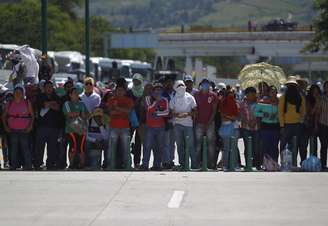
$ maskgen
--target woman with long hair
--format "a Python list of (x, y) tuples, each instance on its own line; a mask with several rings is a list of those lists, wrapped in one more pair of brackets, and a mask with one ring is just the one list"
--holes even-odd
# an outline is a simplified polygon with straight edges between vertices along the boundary
[[(319, 86), (317, 85), (311, 85), (311, 86), (306, 96), (306, 111), (302, 130), (303, 134), (302, 139), (299, 140), (299, 149), (301, 160), (302, 163), (307, 157), (307, 149), (310, 137), (311, 138), (312, 138), (316, 141), (317, 141), (318, 133), (317, 135), (318, 130), (317, 130), (315, 122), (316, 116), (318, 113), (318, 107), (320, 102), (321, 96), (321, 91)], [(317, 155), (316, 151), (314, 154)]]
[(324, 93), (319, 104), (318, 109), (318, 113), (316, 119), (316, 126), (318, 127), (319, 137), (321, 145), (320, 155), (322, 168), (324, 170), (328, 169), (327, 168), (327, 158), (328, 138), (328, 81), (325, 81), (324, 86)]
[(286, 93), (279, 98), (279, 118), (281, 133), (280, 151), (285, 150), (287, 144), (293, 144), (293, 137), (295, 137), (299, 140), (300, 126), (305, 114), (305, 98), (300, 94), (296, 80), (295, 76), (290, 76), (286, 84)]

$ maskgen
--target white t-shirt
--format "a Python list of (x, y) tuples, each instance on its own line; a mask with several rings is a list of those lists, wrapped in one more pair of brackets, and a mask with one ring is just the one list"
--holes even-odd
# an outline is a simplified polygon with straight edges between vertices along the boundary
[[(171, 99), (170, 104), (170, 109), (174, 111), (176, 113), (190, 113), (192, 110), (193, 109), (197, 107), (197, 105), (194, 97), (190, 94), (186, 92), (184, 96), (182, 97), (177, 97), (177, 95), (173, 98)], [(174, 124), (179, 124), (188, 127), (192, 127), (193, 125), (193, 121), (191, 116), (189, 116), (185, 118), (174, 118)]]
[(101, 97), (95, 92), (94, 92), (89, 96), (88, 96), (84, 93), (80, 96), (81, 100), (85, 105), (89, 113), (91, 113), (93, 112), (95, 108), (99, 106), (101, 102)]

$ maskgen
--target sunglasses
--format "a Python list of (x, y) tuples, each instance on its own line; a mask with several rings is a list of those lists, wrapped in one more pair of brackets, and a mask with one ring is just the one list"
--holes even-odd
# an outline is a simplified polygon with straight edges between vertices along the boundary
[(94, 84), (90, 83), (85, 83), (85, 86), (89, 86), (88, 85), (92, 86)]

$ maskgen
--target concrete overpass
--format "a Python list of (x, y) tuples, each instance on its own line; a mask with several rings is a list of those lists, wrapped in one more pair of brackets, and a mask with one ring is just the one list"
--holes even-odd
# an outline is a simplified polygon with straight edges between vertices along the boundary
[[(305, 56), (301, 52), (305, 44), (311, 40), (314, 34), (313, 32), (232, 32), (227, 33), (183, 33), (161, 34), (159, 36), (158, 46), (155, 50), (159, 56), (169, 57), (176, 56), (244, 56), (250, 54), (270, 57), (275, 56)], [(328, 54), (315, 54), (315, 56), (321, 55), (328, 56)]]
[[(210, 56), (237, 56), (246, 57), (248, 63), (255, 63), (260, 57), (277, 58), (291, 58), (300, 59), (295, 64), (296, 69), (307, 69), (310, 71), (328, 71), (328, 66), (325, 58), (328, 58), (328, 53), (321, 52), (317, 53), (304, 53), (302, 51), (305, 46), (314, 37), (314, 32), (310, 31), (296, 31), (292, 32), (244, 32), (190, 33), (142, 33), (116, 34), (116, 38), (112, 39), (112, 48), (152, 48), (156, 50), (155, 66), (160, 58), (166, 67), (169, 59), (173, 57), (186, 57), (186, 72), (191, 72), (195, 67), (194, 58)], [(312, 61), (322, 61), (319, 63), (312, 63)]]
[(165, 66), (169, 58), (174, 57), (186, 57), (186, 65), (185, 70), (188, 73), (195, 69), (193, 58), (205, 56), (245, 56), (249, 63), (255, 63), (260, 57), (277, 58), (293, 57), (301, 60), (293, 67), (297, 70), (317, 71), (328, 71), (328, 66), (326, 62), (314, 63), (310, 61), (317, 61), (317, 59), (328, 58), (328, 53), (318, 52), (320, 53), (305, 53), (302, 51), (305, 46), (314, 37), (314, 32), (306, 31), (301, 32), (240, 32), (218, 33), (184, 33), (160, 34), (157, 48), (156, 49), (157, 56), (155, 64), (159, 57), (163, 58)]

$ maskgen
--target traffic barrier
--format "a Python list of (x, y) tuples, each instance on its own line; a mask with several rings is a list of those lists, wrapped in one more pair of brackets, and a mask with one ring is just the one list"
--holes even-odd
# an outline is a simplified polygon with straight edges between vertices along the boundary
[(246, 169), (244, 169), (248, 172), (254, 171), (253, 170), (253, 149), (252, 145), (253, 146), (252, 138), (250, 135), (247, 139), (247, 154), (246, 165)]
[(127, 154), (126, 152), (127, 157), (125, 165), (125, 170), (132, 170), (132, 166), (130, 165), (132, 165), (131, 152), (131, 138), (132, 137), (128, 136), (128, 144), (127, 144), (129, 148), (127, 150)]
[(230, 142), (229, 159), (229, 171), (235, 171), (236, 165), (236, 159), (237, 161), (236, 157), (237, 157), (236, 155), (237, 141), (236, 137), (232, 137), (230, 138)]
[(190, 136), (186, 136), (185, 139), (185, 153), (183, 154), (185, 154), (184, 158), (185, 156), (184, 163), (184, 170), (186, 171), (190, 171), (190, 163), (189, 158), (190, 154), (189, 149), (189, 142), (188, 142), (190, 138), (188, 137)]
[(310, 138), (310, 156), (314, 154), (314, 140), (312, 136)]
[(116, 148), (117, 144), (116, 146), (116, 142), (111, 142), (111, 147), (109, 148), (111, 148), (110, 152), (111, 150), (110, 161), (110, 165), (109, 169), (111, 170), (115, 170), (116, 168), (116, 150), (117, 152)]
[(298, 137), (294, 136), (292, 142), (293, 146), (292, 147), (292, 166), (297, 167), (297, 157), (298, 151), (297, 153), (298, 147), (297, 138)]
[(202, 171), (208, 171), (207, 163), (208, 161), (208, 153), (207, 138), (208, 137), (204, 136), (203, 139), (202, 157)]

